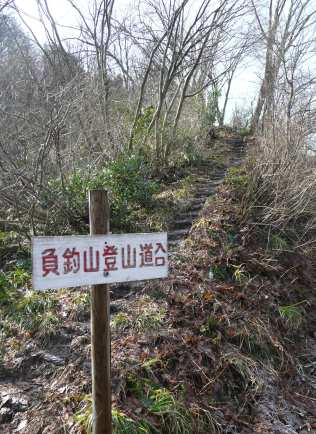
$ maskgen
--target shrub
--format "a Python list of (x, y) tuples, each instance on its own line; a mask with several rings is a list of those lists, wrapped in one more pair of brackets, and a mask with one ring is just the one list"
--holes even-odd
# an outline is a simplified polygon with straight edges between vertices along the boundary
[(218, 116), (218, 101), (221, 95), (221, 91), (217, 88), (216, 87), (209, 92), (207, 101), (206, 110), (204, 114), (203, 125), (209, 128), (215, 125), (216, 121), (219, 121)]
[(7, 304), (12, 302), (16, 299), (18, 294), (17, 289), (22, 287), (27, 288), (30, 286), (31, 276), (29, 272), (25, 268), (18, 266), (14, 270), (7, 272), (0, 271), (0, 307)]
[(18, 266), (16, 269), (5, 273), (0, 271), (0, 313), (2, 320), (0, 327), (0, 346), (3, 344), (8, 336), (17, 336), (17, 333), (37, 334), (43, 343), (56, 333), (56, 328), (58, 324), (58, 303), (57, 299), (53, 294), (47, 293), (39, 293), (27, 290), (31, 285), (31, 276), (25, 268)]
[(123, 156), (101, 168), (90, 168), (86, 170), (78, 170), (70, 175), (65, 183), (55, 179), (48, 181), (49, 188), (42, 196), (42, 207), (47, 210), (48, 214), (46, 225), (40, 231), (55, 234), (58, 226), (58, 233), (69, 233), (76, 232), (87, 233), (88, 213), (87, 194), (90, 189), (104, 189), (109, 190), (111, 206), (111, 228), (117, 231), (133, 228), (130, 220), (131, 212), (140, 207), (151, 208), (153, 204), (153, 194), (159, 191), (158, 184), (149, 178), (150, 171), (148, 165), (142, 158), (134, 156), (130, 157)]
[(249, 214), (253, 216), (255, 225), (265, 231), (269, 246), (278, 250), (283, 250), (299, 248), (301, 252), (306, 254), (312, 248), (315, 238), (315, 220), (316, 184), (315, 169), (309, 160), (303, 143), (298, 136), (296, 145), (288, 143), (286, 136), (282, 131), (276, 127), (273, 138), (269, 136), (260, 139), (252, 150), (253, 154), (249, 168), (253, 189), (253, 194), (248, 196), (247, 206)]

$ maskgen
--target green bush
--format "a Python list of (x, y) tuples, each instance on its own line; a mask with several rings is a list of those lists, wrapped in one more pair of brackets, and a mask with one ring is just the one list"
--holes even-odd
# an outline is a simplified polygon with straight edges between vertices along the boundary
[(137, 140), (135, 141), (140, 143), (146, 132), (151, 122), (154, 115), (155, 109), (153, 106), (148, 106), (148, 107), (144, 109), (142, 113), (139, 117), (136, 123), (134, 133), (134, 139), (135, 139)]
[(250, 128), (246, 127), (242, 127), (241, 129), (240, 127), (239, 133), (242, 137), (246, 137), (251, 135), (251, 131)]
[(48, 337), (54, 334), (58, 321), (57, 315), (58, 307), (58, 303), (57, 299), (53, 294), (28, 291), (31, 285), (31, 276), (28, 271), (20, 266), (9, 272), (0, 272), (0, 315), (2, 319), (0, 326), (0, 348), (8, 336), (16, 335), (18, 332), (39, 333), (43, 339)]
[(219, 121), (218, 116), (219, 115), (218, 110), (218, 101), (221, 95), (221, 91), (217, 88), (216, 87), (209, 92), (208, 97), (206, 108), (206, 110), (204, 114), (204, 118), (202, 121), (203, 126), (209, 128), (215, 125), (216, 121)]
[(0, 271), (0, 305), (5, 304), (12, 302), (16, 298), (17, 294), (17, 289), (23, 287), (27, 288), (30, 284), (31, 278), (29, 271), (18, 265), (14, 270), (7, 272)]
[(70, 175), (63, 186), (60, 180), (53, 179), (49, 181), (48, 188), (42, 196), (42, 205), (44, 209), (50, 210), (50, 219), (44, 230), (47, 233), (83, 233), (87, 233), (88, 213), (88, 191), (92, 189), (105, 189), (109, 191), (111, 206), (111, 230), (132, 230), (133, 226), (130, 217), (132, 212), (140, 208), (153, 208), (153, 196), (159, 189), (158, 184), (149, 178), (150, 169), (145, 161), (140, 157), (135, 156), (129, 157), (123, 156), (101, 168), (95, 168), (84, 170), (78, 170)]

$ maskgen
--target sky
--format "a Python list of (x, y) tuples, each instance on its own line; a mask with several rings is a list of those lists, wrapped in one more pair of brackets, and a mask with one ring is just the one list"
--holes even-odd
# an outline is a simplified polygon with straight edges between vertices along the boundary
[[(227, 115), (226, 122), (230, 121), (233, 112), (236, 106), (246, 109), (250, 108), (253, 102), (254, 105), (258, 92), (260, 80), (257, 75), (258, 71), (254, 64), (242, 65), (237, 72), (233, 82), (231, 93), (227, 108)], [(77, 18), (72, 8), (66, 0), (47, 0), (51, 12), (57, 23), (63, 26), (61, 33), (65, 38), (73, 36), (73, 31), (66, 26), (71, 26), (75, 27), (77, 23)], [(36, 0), (16, 0), (16, 4), (23, 14), (26, 21), (36, 35), (41, 41), (45, 41), (45, 33), (41, 24), (38, 18), (38, 12), (36, 4)], [(116, 0), (115, 4), (118, 12), (122, 12), (127, 10), (131, 0)], [(88, 0), (77, 0), (76, 3), (82, 7), (87, 8)]]

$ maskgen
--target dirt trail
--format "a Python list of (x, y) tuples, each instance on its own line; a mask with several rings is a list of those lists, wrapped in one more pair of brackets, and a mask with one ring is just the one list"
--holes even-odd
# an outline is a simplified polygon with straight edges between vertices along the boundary
[[(89, 393), (90, 389), (89, 379), (91, 367), (89, 357), (83, 348), (88, 348), (89, 336), (89, 309), (82, 312), (64, 312), (65, 321), (56, 331), (56, 335), (52, 336), (48, 345), (44, 345), (35, 339), (30, 340), (27, 347), (18, 352), (8, 361), (0, 367), (0, 429), (2, 433), (44, 434), (53, 433), (52, 428), (60, 417), (61, 424), (64, 416), (60, 408), (60, 416), (56, 416), (56, 402), (62, 400), (64, 395), (81, 396), (83, 392)], [(175, 254), (179, 245), (189, 233), (193, 222), (198, 216), (206, 201), (223, 181), (227, 169), (219, 168), (214, 171), (214, 163), (206, 161), (191, 170), (194, 182), (192, 195), (185, 210), (179, 211), (169, 229), (169, 240), (171, 255)], [(131, 287), (123, 287), (117, 288), (112, 292), (111, 312), (115, 313), (121, 310), (121, 305), (140, 290), (140, 285), (133, 285), (135, 292), (131, 291)], [(230, 138), (222, 141), (229, 147), (228, 152), (230, 156), (228, 167), (238, 166), (243, 159), (244, 147), (241, 138)], [(61, 428), (61, 432), (77, 432), (71, 423), (67, 423), (67, 428)]]
[[(180, 212), (175, 216), (174, 223), (170, 227), (168, 232), (169, 248), (171, 252), (175, 250), (180, 243), (184, 240), (189, 233), (192, 226), (193, 221), (197, 218), (207, 199), (215, 193), (217, 187), (223, 182), (227, 168), (216, 169), (214, 173), (214, 167), (210, 161), (205, 161), (196, 168), (192, 170), (191, 174), (194, 175), (193, 196), (185, 211)], [(244, 157), (244, 145), (243, 140), (239, 137), (227, 139), (222, 141), (224, 144), (229, 145), (230, 151), (230, 161), (228, 165), (228, 168), (239, 166)]]

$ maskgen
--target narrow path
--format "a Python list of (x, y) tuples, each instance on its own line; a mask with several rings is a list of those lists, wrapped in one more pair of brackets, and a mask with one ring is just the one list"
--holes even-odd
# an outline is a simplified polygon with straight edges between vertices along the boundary
[[(90, 391), (90, 384), (89, 380), (91, 367), (88, 355), (89, 332), (90, 327), (88, 310), (84, 310), (80, 313), (79, 304), (63, 323), (61, 328), (49, 338), (49, 342), (43, 346), (39, 341), (33, 340), (25, 350), (18, 351), (8, 367), (0, 369), (0, 417), (1, 433), (10, 434), (14, 432), (26, 434), (60, 432), (50, 427), (56, 427), (62, 417), (60, 413), (61, 408), (56, 409), (55, 402), (66, 395), (79, 396)], [(179, 243), (187, 237), (193, 222), (198, 216), (207, 198), (214, 194), (217, 187), (224, 180), (226, 168), (214, 170), (214, 163), (206, 161), (198, 167), (192, 169), (192, 180), (194, 178), (193, 193), (184, 212), (179, 210), (169, 231), (169, 235), (171, 254), (176, 253)], [(143, 281), (138, 284), (126, 285), (118, 285), (111, 294), (111, 313), (114, 314), (122, 310), (127, 304), (143, 286)], [(227, 167), (238, 166), (243, 158), (243, 141), (238, 138), (224, 141), (229, 145), (230, 162)], [(74, 428), (68, 432), (77, 432)]]
[[(229, 159), (225, 167), (214, 169), (214, 162), (210, 160), (206, 160), (197, 167), (192, 168), (190, 173), (194, 179), (192, 189), (192, 193), (188, 201), (188, 205), (185, 209), (181, 208), (175, 216), (168, 228), (168, 249), (170, 257), (176, 255), (181, 242), (185, 240), (189, 233), (194, 222), (198, 217), (207, 199), (213, 195), (219, 185), (223, 182), (226, 172), (229, 168), (239, 166), (243, 160), (244, 156), (244, 144), (243, 139), (239, 136), (223, 139), (219, 141), (227, 148), (227, 155)], [(145, 284), (142, 280), (137, 282), (129, 282), (112, 285), (111, 298), (111, 313), (114, 314), (120, 311), (122, 306), (128, 298), (133, 298)]]
[[(176, 255), (181, 242), (185, 240), (189, 233), (194, 222), (198, 217), (207, 199), (215, 193), (218, 186), (223, 182), (226, 173), (229, 168), (239, 166), (243, 160), (244, 156), (244, 144), (243, 139), (239, 136), (223, 139), (220, 142), (227, 148), (228, 144), (227, 155), (229, 160), (225, 167), (214, 169), (214, 162), (210, 160), (206, 160), (198, 165), (198, 167), (194, 167), (190, 173), (194, 177), (192, 193), (188, 202), (188, 206), (184, 209), (179, 209), (168, 228), (168, 249), (170, 257)], [(134, 297), (144, 285), (143, 281), (129, 282), (112, 285), (110, 310), (112, 315), (119, 312), (126, 300)]]
[(191, 171), (194, 176), (193, 195), (188, 206), (184, 211), (182, 209), (176, 216), (174, 222), (170, 226), (168, 233), (169, 249), (171, 253), (175, 251), (179, 245), (186, 237), (189, 233), (193, 223), (198, 216), (206, 201), (211, 195), (215, 193), (216, 189), (223, 181), (228, 168), (239, 166), (243, 159), (244, 149), (244, 144), (242, 138), (238, 137), (223, 140), (223, 144), (228, 144), (231, 149), (230, 152), (230, 161), (227, 168), (219, 169), (214, 172), (214, 168), (211, 162), (206, 161), (199, 166)]

